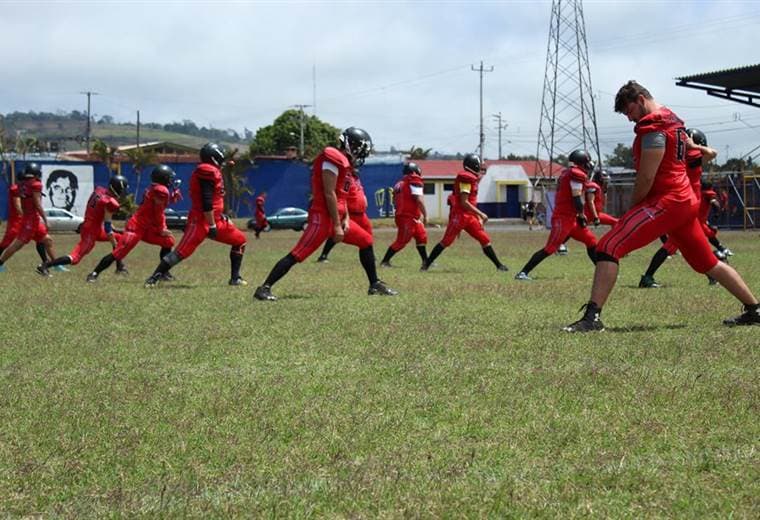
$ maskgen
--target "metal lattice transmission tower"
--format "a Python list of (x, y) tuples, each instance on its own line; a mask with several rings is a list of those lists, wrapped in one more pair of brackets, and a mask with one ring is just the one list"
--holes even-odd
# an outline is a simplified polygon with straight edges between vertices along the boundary
[[(551, 159), (561, 154), (567, 155), (575, 149), (582, 148), (587, 150), (601, 168), (602, 165), (592, 87), (582, 0), (553, 0), (550, 24), (538, 140), (536, 172), (539, 181), (550, 178)], [(548, 159), (549, 163), (541, 163), (542, 158)]]

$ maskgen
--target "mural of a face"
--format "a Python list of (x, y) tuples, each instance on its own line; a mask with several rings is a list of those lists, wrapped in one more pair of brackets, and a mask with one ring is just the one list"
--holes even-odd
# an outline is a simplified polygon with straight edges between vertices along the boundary
[(55, 170), (49, 176), (46, 183), (47, 195), (50, 201), (51, 207), (64, 209), (71, 211), (75, 204), (78, 188), (78, 179), (73, 173), (67, 170)]

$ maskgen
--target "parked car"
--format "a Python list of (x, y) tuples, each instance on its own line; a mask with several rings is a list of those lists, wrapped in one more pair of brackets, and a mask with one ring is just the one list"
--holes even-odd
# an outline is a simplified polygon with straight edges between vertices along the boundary
[[(274, 213), (266, 217), (269, 223), (269, 229), (292, 229), (298, 231), (306, 230), (308, 218), (308, 212), (302, 209), (293, 207), (286, 207), (279, 209)], [(255, 229), (256, 219), (253, 218), (247, 221), (247, 229)]]
[(171, 208), (167, 208), (165, 211), (166, 224), (168, 229), (176, 229), (183, 230), (187, 222), (188, 211), (184, 210), (175, 210)]
[(49, 226), (49, 231), (54, 232), (70, 231), (79, 232), (84, 219), (64, 209), (54, 208), (46, 208), (44, 210)]

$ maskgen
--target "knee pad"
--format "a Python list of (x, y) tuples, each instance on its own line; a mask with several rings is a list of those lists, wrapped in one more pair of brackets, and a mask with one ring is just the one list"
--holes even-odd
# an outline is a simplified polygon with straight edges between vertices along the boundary
[(172, 267), (178, 264), (182, 259), (182, 257), (174, 251), (173, 251), (168, 254), (164, 256), (162, 260), (167, 263), (170, 267)]
[(246, 243), (241, 244), (243, 245), (237, 246), (233, 246), (231, 249), (231, 254), (239, 255), (243, 256), (245, 251), (246, 245)]
[(596, 251), (595, 255), (597, 263), (603, 261), (611, 262), (617, 264), (619, 264), (619, 260), (604, 252)]

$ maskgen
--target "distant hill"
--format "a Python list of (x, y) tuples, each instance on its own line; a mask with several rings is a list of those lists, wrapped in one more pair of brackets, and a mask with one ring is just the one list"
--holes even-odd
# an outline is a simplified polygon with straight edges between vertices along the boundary
[[(0, 128), (7, 149), (14, 149), (20, 138), (29, 142), (37, 140), (32, 146), (44, 151), (59, 152), (83, 149), (85, 145), (87, 116), (78, 110), (70, 113), (56, 113), (14, 112), (0, 116)], [(207, 142), (212, 141), (234, 148), (246, 149), (253, 136), (248, 130), (243, 138), (236, 131), (199, 127), (189, 120), (179, 123), (172, 123), (164, 125), (156, 123), (143, 123), (140, 128), (140, 143), (155, 141), (168, 141), (189, 146), (201, 146)], [(100, 139), (112, 146), (136, 144), (136, 125), (129, 123), (115, 123), (110, 116), (104, 116), (96, 122), (91, 122), (91, 142)]]

